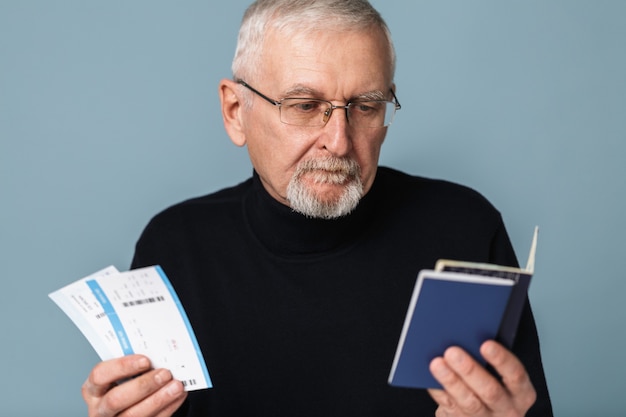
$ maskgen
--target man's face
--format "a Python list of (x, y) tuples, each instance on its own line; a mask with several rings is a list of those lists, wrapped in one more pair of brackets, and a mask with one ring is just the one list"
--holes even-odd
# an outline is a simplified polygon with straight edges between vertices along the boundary
[[(312, 198), (324, 205), (332, 206), (350, 194), (355, 203), (371, 188), (376, 172), (380, 150), (387, 128), (355, 128), (348, 125), (345, 109), (335, 109), (325, 127), (303, 127), (284, 124), (280, 120), (278, 108), (255, 95), (252, 106), (244, 109), (242, 118), (244, 135), (252, 163), (267, 191), (280, 202), (301, 211), (296, 197)], [(291, 97), (302, 97), (328, 100), (336, 105), (344, 105), (350, 101), (378, 94), (388, 98), (391, 85), (391, 66), (387, 41), (382, 33), (373, 30), (356, 32), (318, 32), (289, 38), (272, 31), (265, 41), (259, 79), (246, 81), (271, 98), (278, 100)], [(350, 211), (352, 206), (337, 213), (321, 217), (335, 217)], [(357, 166), (349, 171), (349, 165)]]

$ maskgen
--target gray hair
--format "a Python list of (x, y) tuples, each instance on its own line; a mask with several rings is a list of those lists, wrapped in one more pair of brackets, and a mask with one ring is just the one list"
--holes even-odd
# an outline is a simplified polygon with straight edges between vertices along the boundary
[(245, 11), (239, 33), (237, 46), (232, 66), (233, 75), (237, 79), (255, 79), (260, 67), (259, 63), (265, 36), (272, 29), (280, 31), (287, 37), (297, 32), (309, 32), (334, 28), (339, 28), (343, 30), (366, 30), (376, 26), (382, 31), (388, 40), (391, 59), (391, 70), (392, 78), (395, 71), (395, 52), (389, 29), (379, 12), (366, 0), (257, 0)]

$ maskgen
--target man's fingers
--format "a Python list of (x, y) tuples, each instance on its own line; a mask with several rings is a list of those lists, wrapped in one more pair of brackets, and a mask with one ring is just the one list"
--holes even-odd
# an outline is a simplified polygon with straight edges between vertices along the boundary
[[(483, 402), (463, 378), (463, 373), (471, 375), (476, 370), (468, 368), (467, 364), (463, 362), (463, 357), (457, 358), (453, 351), (451, 355), (448, 348), (443, 358), (437, 358), (432, 361), (430, 365), (430, 369), (434, 377), (439, 381), (448, 397), (436, 391), (432, 391), (435, 393), (434, 399), (443, 407), (449, 409), (457, 408), (470, 415), (477, 415), (486, 410)], [(467, 368), (460, 372), (459, 367)]]
[(160, 389), (166, 384), (172, 380), (171, 373), (164, 369), (160, 369), (147, 372), (147, 373), (114, 387), (104, 396), (99, 404), (99, 408), (106, 412), (102, 414), (108, 415), (109, 411), (116, 414), (142, 401)]
[[(143, 355), (130, 355), (125, 357), (99, 363), (95, 366), (82, 387), (83, 397), (88, 407), (90, 416), (151, 416), (155, 417), (170, 416), (182, 403), (186, 397), (186, 393), (181, 382), (174, 380), (170, 371), (165, 369), (150, 370), (150, 361)], [(126, 382), (117, 382), (122, 380)]]
[(102, 416), (156, 416), (165, 415), (179, 407), (186, 396), (181, 382), (173, 379), (170, 371), (163, 369), (149, 371), (127, 381), (111, 387), (103, 396), (86, 399), (91, 415)]
[(492, 365), (501, 377), (504, 385), (516, 404), (527, 409), (536, 401), (536, 393), (529, 376), (524, 367), (517, 357), (497, 342), (491, 341), (487, 341), (481, 347), (481, 353), (486, 360)]
[(124, 411), (114, 414), (118, 417), (137, 416), (153, 416), (157, 417), (166, 416), (171, 416), (180, 406), (186, 398), (187, 394), (184, 390), (182, 383), (172, 379), (156, 391), (151, 393), (132, 405), (123, 407)]
[(457, 347), (450, 347), (444, 354), (444, 358), (446, 362), (451, 368), (476, 396), (479, 401), (485, 404), (491, 409), (496, 409), (505, 408), (511, 404), (509, 394), (499, 381), (495, 378), (480, 364), (466, 352), (462, 349)]
[(534, 404), (536, 397), (536, 392), (522, 363), (509, 351), (501, 345), (493, 341), (487, 341), (481, 347), (481, 354), (494, 368), (502, 378), (502, 383), (489, 372), (469, 354), (459, 347), (450, 347), (444, 353), (443, 357), (437, 358), (432, 361), (430, 367), (435, 378), (441, 383), (447, 397), (435, 390), (431, 391), (431, 396), (447, 411), (459, 410), (468, 415), (479, 415), (488, 411), (495, 412), (510, 410), (516, 410), (524, 414)]
[(124, 357), (98, 363), (94, 368), (83, 385), (83, 396), (96, 397), (101, 397), (107, 393), (116, 382), (136, 376), (149, 370), (151, 365), (147, 357), (140, 355), (130, 355)]

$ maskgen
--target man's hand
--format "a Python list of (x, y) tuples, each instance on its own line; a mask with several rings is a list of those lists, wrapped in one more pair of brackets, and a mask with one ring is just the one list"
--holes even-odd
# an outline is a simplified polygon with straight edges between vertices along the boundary
[(509, 351), (501, 345), (493, 341), (487, 341), (481, 347), (481, 353), (488, 363), (492, 365), (502, 378), (502, 383), (498, 380), (461, 348), (453, 347), (447, 349), (443, 356), (433, 359), (430, 365), (430, 369), (433, 375), (443, 386), (443, 390), (429, 389), (430, 395), (439, 405), (436, 413), (436, 417), (499, 416), (513, 417), (524, 416), (536, 399), (536, 392), (522, 363)]
[[(152, 370), (150, 362), (144, 355), (130, 355), (124, 357), (99, 363), (92, 370), (82, 387), (82, 396), (88, 407), (88, 416), (93, 417), (131, 416), (136, 417), (169, 417), (178, 409), (188, 395), (183, 389), (182, 383), (173, 379), (171, 373), (165, 369)], [(119, 384), (117, 382), (125, 379), (129, 380)]]

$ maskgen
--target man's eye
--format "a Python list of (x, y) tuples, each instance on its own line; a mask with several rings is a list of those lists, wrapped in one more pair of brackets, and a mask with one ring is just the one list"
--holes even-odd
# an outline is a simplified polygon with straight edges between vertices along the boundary
[(358, 103), (353, 103), (352, 107), (356, 111), (360, 113), (374, 113), (380, 110), (380, 105), (377, 104), (379, 103), (373, 102), (362, 102), (360, 103), (356, 102)]
[(305, 101), (301, 102), (293, 103), (290, 107), (292, 110), (302, 112), (313, 112), (317, 111), (320, 107), (322, 105), (318, 102), (314, 101)]

